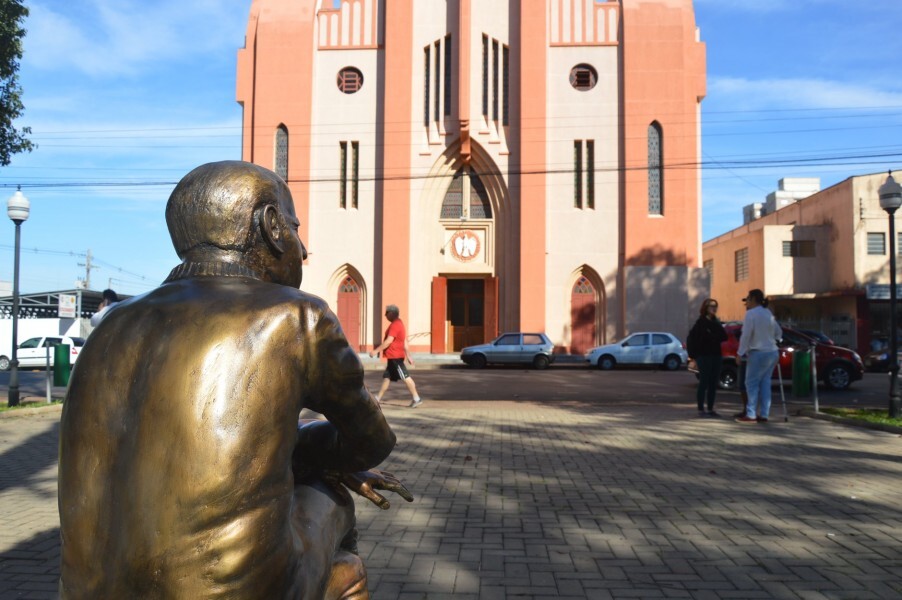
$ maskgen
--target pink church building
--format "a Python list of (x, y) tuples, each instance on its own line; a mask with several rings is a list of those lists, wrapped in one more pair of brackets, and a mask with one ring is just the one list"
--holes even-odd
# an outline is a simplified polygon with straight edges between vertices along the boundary
[(691, 0), (341, 0), (252, 0), (245, 47), (238, 52), (237, 100), (243, 107), (243, 158), (277, 171), (290, 185), (308, 252), (303, 289), (326, 299), (336, 312), (351, 343), (364, 349), (382, 339), (384, 304), (399, 305), (413, 351), (443, 353), (488, 340), (505, 331), (545, 331), (561, 351), (580, 352), (638, 330), (667, 330), (684, 337), (709, 283), (700, 263), (700, 103), (705, 94), (705, 46), (699, 39)]

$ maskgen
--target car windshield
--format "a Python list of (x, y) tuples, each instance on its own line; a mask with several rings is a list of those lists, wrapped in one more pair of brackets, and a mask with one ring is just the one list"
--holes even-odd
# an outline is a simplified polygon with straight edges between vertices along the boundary
[(70, 338), (74, 346), (79, 347), (84, 346), (85, 342), (84, 338), (77, 337), (74, 337)]
[(35, 348), (39, 347), (40, 341), (41, 343), (41, 338), (31, 338), (20, 344), (19, 347), (24, 349)]

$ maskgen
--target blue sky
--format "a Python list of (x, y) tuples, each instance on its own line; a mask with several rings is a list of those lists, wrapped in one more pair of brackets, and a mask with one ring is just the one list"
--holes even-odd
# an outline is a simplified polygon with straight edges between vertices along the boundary
[[(31, 126), (38, 150), (14, 157), (11, 166), (0, 169), (0, 191), (4, 201), (20, 183), (31, 202), (32, 216), (23, 226), (21, 288), (27, 292), (69, 288), (85, 274), (83, 254), (90, 248), (100, 268), (91, 273), (91, 287), (139, 294), (157, 285), (177, 262), (162, 214), (172, 186), (140, 184), (176, 181), (194, 167), (208, 161), (240, 158), (240, 108), (235, 101), (235, 62), (237, 49), (242, 46), (250, 0), (116, 0), (29, 0), (30, 16), (20, 77), (27, 112), (18, 124)], [(703, 104), (703, 239), (708, 239), (741, 224), (741, 206), (764, 199), (782, 177), (819, 176), (825, 188), (852, 175), (902, 168), (902, 76), (897, 65), (902, 52), (902, 3), (898, 0), (695, 0), (696, 16), (708, 53), (708, 95)], [(13, 225), (5, 218), (0, 225), (0, 280), (12, 280)]]

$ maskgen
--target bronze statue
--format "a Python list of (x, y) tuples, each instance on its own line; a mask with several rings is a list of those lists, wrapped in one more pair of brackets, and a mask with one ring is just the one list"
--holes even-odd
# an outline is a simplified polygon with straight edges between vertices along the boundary
[[(354, 503), (343, 485), (387, 509), (390, 503), (375, 489), (394, 491), (411, 502), (410, 492), (392, 475), (371, 470), (390, 454), (396, 439), (364, 383), (362, 366), (325, 302), (299, 290), (306, 251), (297, 233), (298, 223), (289, 189), (276, 174), (252, 164), (234, 161), (208, 164), (191, 171), (175, 188), (166, 207), (166, 220), (181, 263), (158, 289), (116, 305), (89, 338), (74, 369), (61, 419), (59, 493), (62, 548), (60, 594), (63, 599), (136, 598), (249, 598), (257, 599), (368, 598), (365, 570), (356, 552)], [(298, 424), (299, 412), (306, 406), (328, 419)]]

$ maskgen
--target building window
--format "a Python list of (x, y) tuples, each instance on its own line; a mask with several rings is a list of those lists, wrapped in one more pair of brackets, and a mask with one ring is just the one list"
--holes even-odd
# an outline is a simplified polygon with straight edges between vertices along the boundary
[(492, 91), (493, 95), (492, 104), (492, 119), (497, 122), (500, 117), (499, 97), (500, 85), (499, 69), (500, 63), (500, 55), (499, 44), (497, 40), (492, 40), (492, 47), (493, 52), (492, 59)]
[(502, 118), (502, 122), (503, 126), (509, 126), (509, 47), (504, 45), (502, 55), (502, 89), (503, 93)]
[(358, 208), (359, 186), (359, 142), (355, 141), (351, 143), (351, 151), (352, 155), (351, 160), (351, 207), (355, 209)]
[(436, 41), (435, 44), (435, 54), (434, 61), (435, 65), (434, 82), (435, 86), (434, 95), (434, 117), (435, 121), (439, 121), (441, 114), (440, 110), (441, 90), (441, 67), (440, 42)]
[(348, 143), (343, 141), (344, 142), (340, 142), (340, 175), (339, 179), (340, 185), (339, 196), (340, 204), (340, 208), (347, 208), (347, 149)]
[(867, 255), (886, 255), (885, 234), (883, 233), (879, 233), (869, 232), (867, 235)]
[(430, 102), (430, 81), (431, 83), (430, 74), (430, 46), (426, 46), (424, 50), (424, 126), (428, 127), (430, 119), (429, 120), (430, 112), (429, 108)]
[(714, 263), (713, 259), (708, 259), (703, 262), (703, 268), (708, 272), (709, 282), (713, 282), (714, 270)]
[(275, 143), (275, 158), (274, 162), (276, 174), (287, 182), (288, 176), (288, 130), (284, 125), (280, 125), (276, 130)]
[(361, 89), (363, 82), (363, 76), (361, 71), (353, 67), (347, 67), (338, 72), (337, 84), (340, 91), (347, 94), (351, 94), (355, 93)]
[(582, 171), (582, 140), (576, 140), (574, 143), (574, 208), (582, 208), (582, 184), (583, 180)]
[(586, 64), (578, 64), (571, 69), (569, 80), (572, 87), (580, 91), (589, 91), (595, 87), (598, 78), (596, 70), (590, 65)]
[(489, 49), (489, 40), (487, 36), (483, 34), (482, 43), (483, 41), (482, 54), (482, 114), (488, 121), (489, 107), (489, 100), (488, 96), (489, 92), (488, 85)]
[[(490, 201), (487, 190), (478, 175), (468, 170), (461, 169), (455, 174), (443, 200), (441, 212), (441, 219), (492, 219), (492, 213)], [(463, 199), (469, 195), (469, 204), (465, 204)]]
[(799, 240), (797, 241), (783, 241), (782, 245), (783, 257), (815, 257), (815, 240)]
[[(341, 209), (348, 208), (350, 198), (350, 208), (358, 208), (359, 192), (359, 141), (340, 141), (339, 204)], [(350, 147), (350, 162), (349, 160), (348, 151)]]
[(653, 121), (648, 128), (648, 211), (650, 215), (663, 215), (663, 167), (662, 130), (659, 123)]
[(452, 100), (451, 93), (452, 48), (451, 36), (447, 35), (445, 38), (444, 59), (444, 116), (451, 116), (451, 104)]
[(594, 178), (595, 163), (594, 158), (594, 140), (586, 140), (586, 208), (595, 209)]
[(574, 207), (580, 209), (584, 208), (595, 209), (594, 172), (595, 168), (594, 151), (594, 140), (575, 140), (574, 145)]
[(748, 248), (744, 248), (735, 252), (735, 281), (743, 281), (748, 279)]
[(897, 233), (897, 239), (896, 250), (897, 256), (902, 255), (902, 233)]

